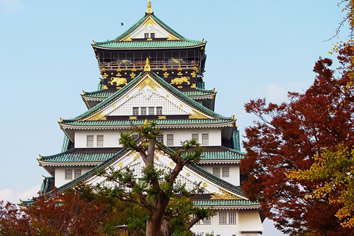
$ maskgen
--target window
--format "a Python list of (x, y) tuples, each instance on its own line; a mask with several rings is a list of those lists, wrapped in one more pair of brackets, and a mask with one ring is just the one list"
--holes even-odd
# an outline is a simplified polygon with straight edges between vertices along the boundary
[(225, 211), (220, 211), (219, 214), (219, 224), (227, 224), (227, 212)]
[(199, 142), (199, 134), (192, 134), (192, 139), (195, 139), (198, 144)]
[(162, 107), (156, 107), (156, 115), (162, 115)]
[(139, 115), (139, 108), (137, 107), (133, 107), (133, 115), (135, 116)]
[(74, 178), (76, 178), (80, 176), (81, 176), (81, 169), (74, 169)]
[(229, 177), (229, 167), (222, 167), (222, 177)]
[(148, 111), (149, 115), (154, 115), (154, 109), (155, 111), (154, 107), (149, 107), (149, 110)]
[(71, 180), (72, 178), (72, 169), (65, 169), (65, 180)]
[(94, 145), (94, 136), (92, 135), (87, 135), (87, 147), (93, 147)]
[(213, 167), (213, 174), (218, 177), (220, 177), (220, 167)]
[(167, 146), (173, 146), (174, 144), (174, 139), (173, 134), (167, 134)]
[(209, 145), (209, 135), (207, 134), (202, 134), (202, 145)]
[(97, 147), (103, 147), (104, 145), (104, 136), (102, 135), (97, 135)]
[(144, 37), (145, 39), (149, 38), (149, 33), (144, 33)]
[(203, 224), (211, 224), (211, 218), (209, 217), (207, 217), (202, 220), (203, 222)]
[(153, 38), (151, 39), (155, 38), (155, 33), (151, 33), (150, 36), (150, 38)]
[(236, 224), (236, 212), (234, 211), (230, 211), (229, 214), (229, 224)]
[(164, 143), (163, 136), (164, 135), (158, 135), (156, 138), (157, 141), (163, 144)]
[(141, 115), (147, 115), (147, 108), (145, 107), (141, 107)]

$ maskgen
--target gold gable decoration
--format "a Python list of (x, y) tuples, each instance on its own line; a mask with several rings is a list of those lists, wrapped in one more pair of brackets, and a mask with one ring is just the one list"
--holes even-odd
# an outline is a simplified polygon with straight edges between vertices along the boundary
[(192, 119), (209, 119), (208, 117), (198, 112), (194, 111), (192, 112), (194, 113), (189, 114), (189, 118)]
[(139, 87), (139, 91), (140, 91), (147, 86), (151, 87), (155, 92), (156, 90), (156, 88), (160, 88), (160, 86), (148, 77), (146, 78), (142, 81), (141, 81), (137, 87), (138, 89)]
[(103, 111), (100, 112), (86, 120), (87, 121), (94, 121), (103, 120), (107, 120), (107, 119), (103, 113)]
[(227, 192), (219, 188), (219, 191), (222, 193), (215, 193), (217, 192), (212, 193), (211, 198), (211, 200), (244, 200), (244, 199), (238, 196)]

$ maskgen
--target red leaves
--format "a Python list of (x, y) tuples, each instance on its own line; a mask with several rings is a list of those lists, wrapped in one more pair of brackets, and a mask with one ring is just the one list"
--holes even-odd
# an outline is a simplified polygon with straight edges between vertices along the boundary
[[(289, 102), (281, 104), (267, 104), (265, 99), (252, 100), (244, 106), (247, 112), (255, 114), (261, 121), (246, 129), (247, 141), (243, 143), (248, 155), (241, 163), (242, 172), (248, 174), (248, 180), (242, 183), (246, 195), (252, 200), (260, 201), (266, 214), (276, 222), (278, 227), (285, 232), (297, 234), (309, 230), (320, 234), (326, 232), (328, 233), (338, 231), (340, 228), (332, 210), (328, 208), (328, 200), (321, 203), (303, 199), (306, 193), (310, 193), (317, 183), (301, 182), (296, 182), (287, 178), (286, 174), (289, 170), (310, 168), (312, 161), (311, 157), (317, 152), (322, 152), (324, 147), (333, 148), (341, 142), (350, 147), (354, 144), (353, 139), (353, 91), (347, 85), (349, 81), (348, 71), (343, 69), (339, 79), (334, 78), (334, 71), (329, 68), (333, 63), (330, 59), (318, 59), (314, 69), (316, 78), (312, 86), (303, 94), (289, 93)], [(346, 65), (352, 52), (346, 48), (346, 52), (342, 50), (339, 58), (342, 65)], [(329, 219), (335, 223), (328, 224)]]

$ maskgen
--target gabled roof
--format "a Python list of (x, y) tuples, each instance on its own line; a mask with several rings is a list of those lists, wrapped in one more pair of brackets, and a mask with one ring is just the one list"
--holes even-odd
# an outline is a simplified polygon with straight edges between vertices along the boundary
[[(62, 120), (62, 124), (73, 124), (78, 125), (79, 122), (84, 120), (99, 112), (108, 106), (118, 98), (125, 94), (128, 91), (135, 85), (140, 82), (148, 76), (151, 76), (158, 84), (164, 88), (169, 92), (193, 108), (212, 117), (216, 120), (220, 119), (222, 120), (233, 121), (233, 118), (224, 117), (205, 107), (184, 94), (153, 72), (145, 72), (139, 74), (136, 78), (130, 81), (129, 83), (119, 90), (118, 90), (104, 101), (98, 104), (84, 113), (78, 116), (73, 119), (67, 120)], [(114, 122), (112, 121), (105, 121), (108, 122)], [(111, 123), (115, 126), (116, 124)]]
[[(62, 186), (58, 188), (58, 192), (61, 192), (73, 187), (78, 184), (83, 182), (96, 175), (99, 171), (104, 169), (105, 168), (106, 168), (129, 152), (130, 151), (124, 148), (109, 159), (97, 166), (93, 168), (89, 171), (77, 178)], [(223, 188), (229, 191), (245, 198), (246, 198), (243, 193), (242, 189), (238, 186), (233, 185), (228, 182), (217, 177), (200, 167), (195, 164), (191, 164), (187, 166), (185, 167), (187, 167), (210, 181)], [(175, 152), (171, 149), (168, 149), (168, 152)]]
[[(119, 49), (150, 48), (171, 48), (198, 47), (205, 46), (204, 41), (190, 40), (184, 37), (171, 28), (152, 13), (151, 14), (147, 14), (143, 17), (135, 24), (122, 34), (113, 40), (108, 41), (104, 42), (94, 42), (93, 45), (94, 48)], [(166, 41), (136, 41), (126, 40), (127, 37), (132, 33), (140, 26), (149, 20), (157, 23), (161, 27), (165, 30), (171, 35), (171, 39)]]

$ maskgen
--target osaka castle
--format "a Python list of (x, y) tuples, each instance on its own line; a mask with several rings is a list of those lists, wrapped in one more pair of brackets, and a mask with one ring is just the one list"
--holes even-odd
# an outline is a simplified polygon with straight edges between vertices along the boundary
[[(80, 183), (94, 185), (104, 183), (105, 177), (95, 175), (101, 170), (124, 168), (128, 167), (134, 170), (136, 178), (142, 177), (143, 161), (137, 152), (123, 148), (119, 142), (122, 133), (132, 130), (134, 126), (143, 125), (145, 121), (153, 122), (164, 133), (157, 137), (157, 141), (172, 149), (178, 149), (185, 140), (195, 139), (203, 148), (201, 160), (197, 165), (193, 164), (184, 167), (177, 178), (189, 189), (201, 182), (205, 192), (192, 200), (199, 207), (212, 208), (217, 214), (202, 220), (192, 227), (192, 231), (201, 235), (208, 233), (221, 236), (244, 235), (257, 235), (263, 231), (263, 217), (260, 210), (260, 203), (247, 200), (240, 187), (241, 178), (240, 163), (245, 154), (240, 150), (240, 140), (235, 117), (226, 117), (214, 112), (216, 91), (206, 89), (204, 78), (206, 55), (206, 42), (202, 40), (191, 40), (176, 32), (157, 17), (153, 12), (149, 1), (146, 13), (137, 23), (113, 40), (101, 42), (93, 42), (92, 47), (98, 62), (101, 77), (96, 91), (83, 92), (81, 96), (88, 110), (72, 119), (60, 119), (59, 125), (64, 134), (64, 138), (61, 153), (38, 157), (39, 165), (49, 173), (50, 177), (44, 177), (41, 193), (45, 194), (56, 188), (59, 193)], [(176, 164), (162, 152), (156, 152), (155, 167), (168, 171)]]

